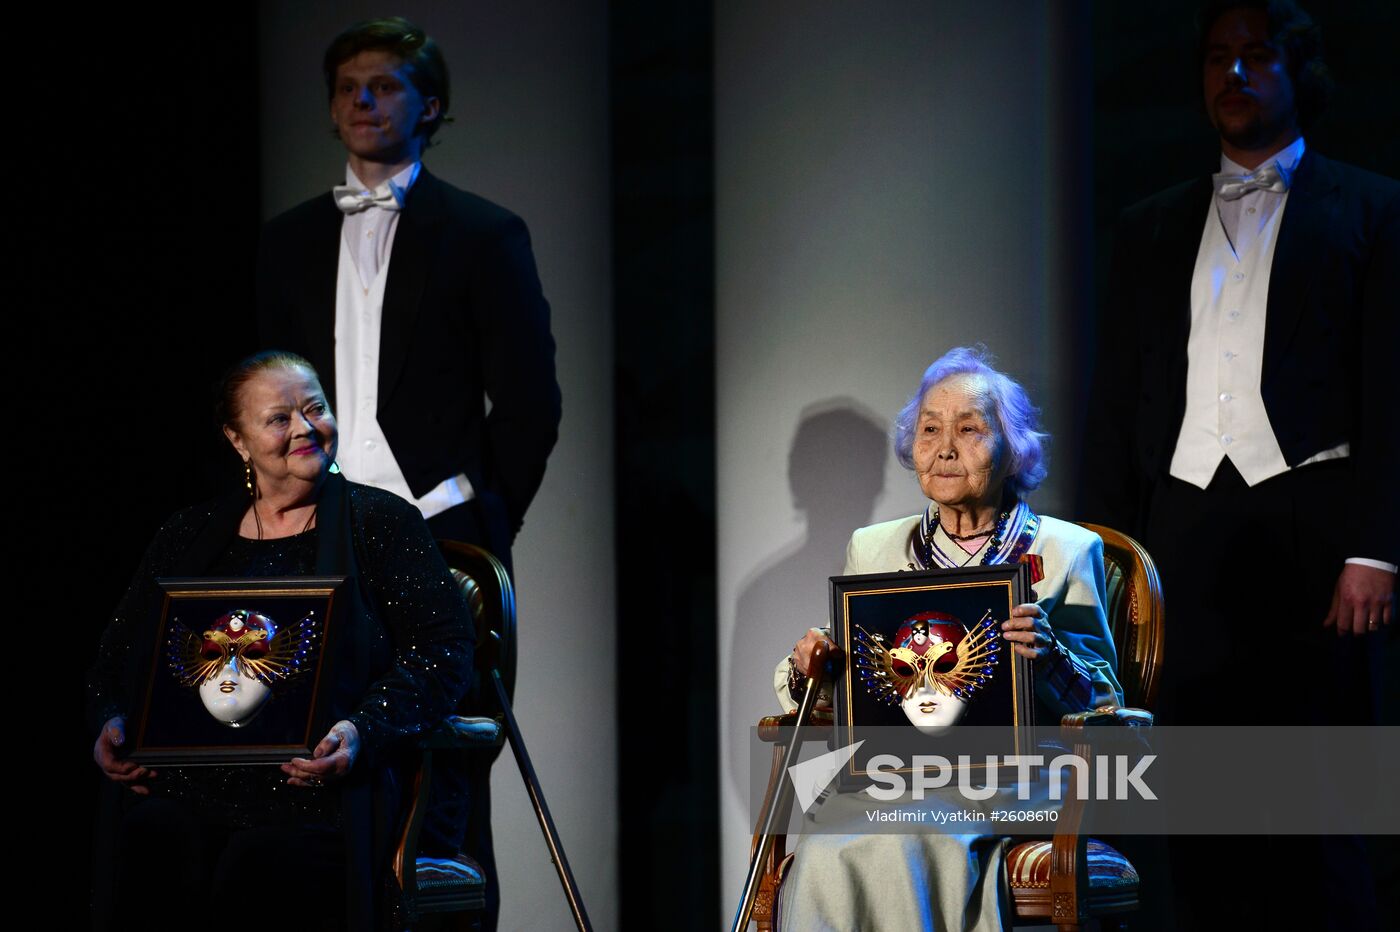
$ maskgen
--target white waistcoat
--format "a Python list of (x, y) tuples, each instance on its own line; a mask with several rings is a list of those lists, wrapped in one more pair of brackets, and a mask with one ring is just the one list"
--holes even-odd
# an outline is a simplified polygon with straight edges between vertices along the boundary
[(1191, 310), (1185, 414), (1170, 470), (1171, 475), (1205, 489), (1223, 457), (1228, 456), (1250, 486), (1288, 469), (1269, 421), (1260, 390), (1270, 274), (1284, 203), (1237, 258), (1214, 202), (1207, 216), (1191, 286)]
[(341, 236), (337, 279), (335, 337), (337, 420), (340, 438), (338, 464), (348, 479), (389, 491), (416, 505), (426, 518), (473, 498), (474, 490), (464, 474), (445, 480), (420, 498), (414, 497), (377, 420), (379, 356), (384, 291), (389, 269), (387, 254), (369, 287), (364, 287), (345, 235)]

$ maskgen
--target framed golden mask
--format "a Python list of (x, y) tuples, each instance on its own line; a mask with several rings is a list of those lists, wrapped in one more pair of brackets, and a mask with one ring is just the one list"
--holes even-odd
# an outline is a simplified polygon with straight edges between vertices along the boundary
[(977, 726), (982, 737), (988, 728), (1006, 728), (1009, 754), (1015, 751), (1018, 727), (1034, 725), (1033, 664), (1015, 653), (1001, 637), (1001, 627), (1015, 605), (1030, 601), (1030, 569), (1022, 563), (964, 568), (831, 577), (833, 637), (848, 658), (834, 685), (834, 721), (837, 745), (862, 745), (845, 768), (852, 782), (865, 776), (866, 763), (893, 737), (905, 753), (933, 753), (956, 742), (958, 727)]
[(239, 763), (278, 763), (309, 754), (332, 723), (331, 689), (325, 688), (333, 667), (335, 620), (345, 577), (295, 577), (291, 578), (159, 579), (164, 596), (160, 617), (142, 654), (144, 662), (138, 677), (140, 692), (131, 758), (139, 763), (182, 766)]

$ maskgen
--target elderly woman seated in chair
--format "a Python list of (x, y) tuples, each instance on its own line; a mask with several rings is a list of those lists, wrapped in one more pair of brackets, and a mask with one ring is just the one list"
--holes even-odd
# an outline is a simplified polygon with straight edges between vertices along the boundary
[[(954, 348), (931, 365), (895, 423), (895, 450), (900, 463), (912, 470), (930, 504), (922, 513), (856, 530), (847, 546), (846, 575), (1023, 562), (1032, 563), (1033, 601), (1016, 606), (1000, 624), (1000, 638), (1034, 664), (1038, 721), (1057, 721), (1061, 715), (1121, 702), (1114, 647), (1106, 616), (1105, 573), (1100, 537), (1071, 523), (1033, 513), (1024, 498), (1045, 479), (1044, 434), (1037, 430), (1037, 411), (1020, 385), (994, 368), (982, 349)], [(782, 890), (781, 923), (786, 928), (997, 929), (1010, 923), (1002, 865), (1006, 839), (993, 835), (835, 835), (805, 834)], [(942, 618), (912, 619), (899, 636), (920, 656), (939, 655), (926, 665), (930, 675), (905, 678), (900, 705), (911, 723), (925, 731), (939, 730), (957, 721), (963, 704), (933, 672), (940, 660), (955, 662), (964, 634)], [(827, 630), (814, 629), (803, 636), (775, 672), (775, 688), (785, 709), (797, 708), (816, 644), (833, 649)], [(876, 903), (870, 890), (885, 891)]]

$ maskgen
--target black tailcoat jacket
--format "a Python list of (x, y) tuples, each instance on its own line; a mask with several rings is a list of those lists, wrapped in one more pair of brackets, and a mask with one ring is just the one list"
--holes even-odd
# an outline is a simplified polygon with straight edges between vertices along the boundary
[[(1323, 503), (1332, 532), (1347, 537), (1346, 554), (1400, 564), (1400, 349), (1400, 183), (1306, 151), (1294, 176), (1278, 235), (1269, 284), (1261, 392), (1271, 426), (1289, 466), (1345, 442), (1350, 444), (1350, 488), (1338, 488), (1336, 502)], [(1086, 436), (1081, 495), (1084, 515), (1141, 535), (1153, 487), (1167, 478), (1186, 407), (1187, 351), (1191, 314), (1190, 289), (1203, 229), (1214, 198), (1209, 175), (1159, 193), (1129, 209), (1120, 219), (1102, 321)], [(1342, 528), (1331, 523), (1339, 513), (1347, 520)]]
[[(379, 358), (377, 419), (413, 494), (418, 497), (459, 472), (471, 480), (492, 539), (484, 542), (499, 554), (505, 552), (541, 482), (548, 456), (556, 441), (561, 411), (548, 306), (542, 292), (525, 223), (506, 209), (443, 182), (423, 168), (407, 195), (392, 247), (384, 294)], [(260, 344), (301, 353), (317, 367), (334, 410), (336, 381), (334, 336), (342, 215), (329, 192), (310, 200), (267, 222), (260, 242), (257, 283)]]

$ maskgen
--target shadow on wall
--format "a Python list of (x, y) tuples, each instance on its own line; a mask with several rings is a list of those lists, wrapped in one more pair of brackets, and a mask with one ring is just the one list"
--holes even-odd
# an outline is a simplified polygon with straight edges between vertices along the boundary
[(788, 481), (794, 510), (805, 519), (806, 533), (767, 558), (743, 584), (737, 601), (730, 657), (729, 702), (730, 779), (741, 800), (748, 795), (747, 734), (760, 716), (779, 711), (771, 685), (775, 665), (809, 627), (825, 625), (829, 620), (827, 577), (842, 573), (846, 545), (854, 529), (868, 525), (883, 487), (890, 442), (882, 420), (854, 399), (837, 397), (808, 406), (801, 414), (788, 457)]

